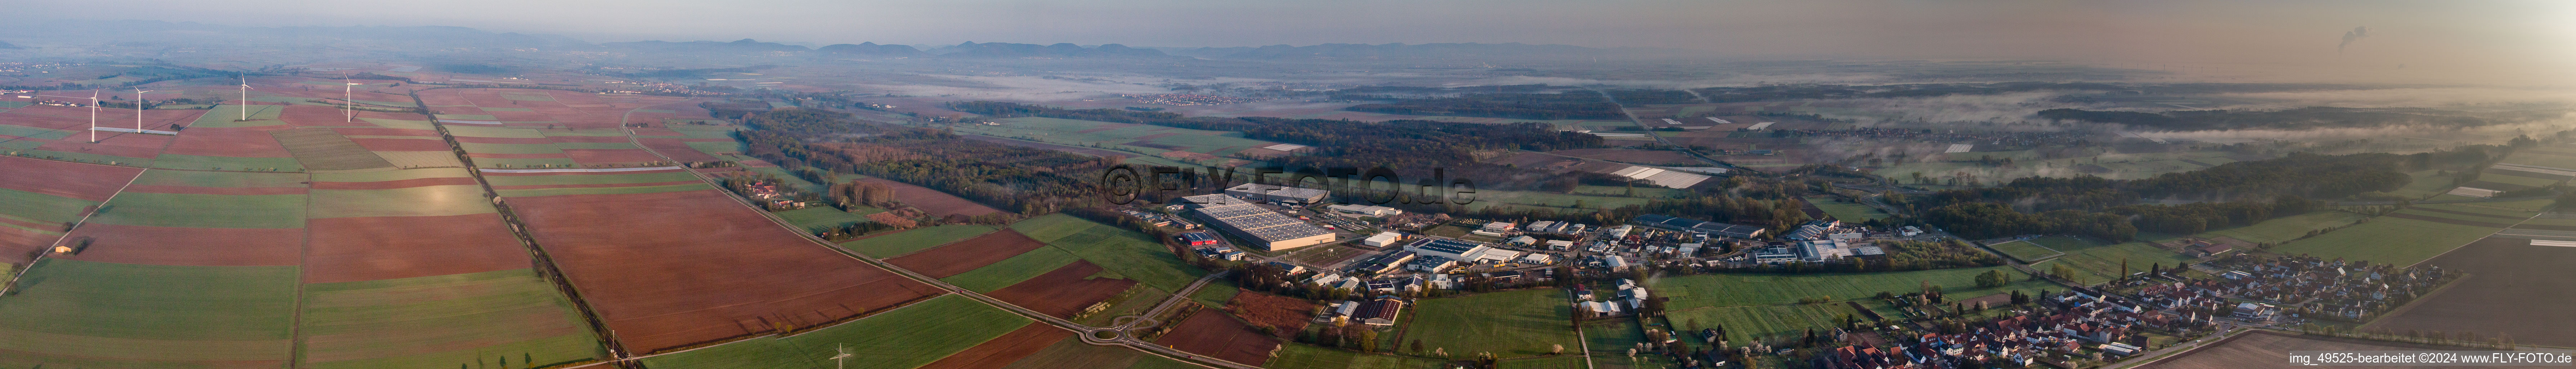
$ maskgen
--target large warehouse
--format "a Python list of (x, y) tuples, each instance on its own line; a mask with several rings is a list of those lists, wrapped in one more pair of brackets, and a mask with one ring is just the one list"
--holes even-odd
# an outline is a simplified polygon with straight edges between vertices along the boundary
[(1319, 203), (1329, 196), (1331, 191), (1252, 183), (1246, 183), (1223, 190), (1225, 194), (1256, 201), (1265, 202), (1278, 202), (1302, 205)]
[(1184, 197), (1200, 218), (1207, 220), (1212, 227), (1269, 250), (1275, 251), (1313, 245), (1333, 241), (1335, 236), (1329, 231), (1249, 202), (1238, 200), (1223, 194)]

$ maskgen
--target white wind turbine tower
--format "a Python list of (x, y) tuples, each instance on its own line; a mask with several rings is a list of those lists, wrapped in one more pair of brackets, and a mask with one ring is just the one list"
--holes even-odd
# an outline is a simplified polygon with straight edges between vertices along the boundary
[(349, 82), (348, 76), (344, 71), (344, 97), (343, 101), (344, 105), (344, 122), (354, 122), (354, 112), (353, 87), (358, 84)]
[(247, 113), (250, 108), (248, 106), (247, 90), (251, 88), (247, 84), (246, 75), (242, 77), (240, 88), (242, 98), (240, 103), (241, 117), (241, 121), (247, 121)]
[(143, 123), (144, 97), (143, 93), (153, 91), (141, 90), (138, 87), (136, 90), (137, 98), (134, 102), (137, 112), (135, 131), (137, 133), (143, 132)]

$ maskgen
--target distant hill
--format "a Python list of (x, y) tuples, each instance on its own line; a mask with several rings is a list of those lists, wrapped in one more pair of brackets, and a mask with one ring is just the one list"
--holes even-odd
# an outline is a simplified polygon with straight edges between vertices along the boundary
[(907, 45), (882, 45), (871, 42), (864, 42), (860, 44), (837, 44), (825, 46), (814, 50), (821, 53), (839, 55), (892, 56), (927, 56), (928, 54), (920, 50)]
[(1377, 45), (1361, 44), (1325, 44), (1305, 46), (1278, 45), (1251, 47), (1161, 48), (1179, 55), (1212, 59), (1266, 60), (1398, 59), (1489, 58), (1561, 58), (1602, 56), (1617, 53), (1611, 50), (1556, 44), (1536, 45), (1517, 43), (1486, 44), (1482, 43), (1448, 43), (1414, 44), (1390, 43)]
[(0, 49), (24, 49), (24, 47), (18, 46), (4, 41), (0, 41)]
[(681, 42), (653, 41), (627, 42), (615, 42), (598, 44), (602, 47), (640, 52), (673, 53), (718, 53), (736, 55), (763, 54), (776, 52), (793, 53), (810, 51), (807, 47), (758, 41), (747, 38), (730, 42), (701, 41)]
[(1061, 43), (1050, 45), (1007, 43), (976, 43), (971, 41), (930, 51), (941, 58), (1012, 58), (1035, 57), (1070, 58), (1168, 58), (1173, 57), (1159, 50), (1128, 47), (1120, 44), (1107, 44), (1089, 48), (1069, 43)]

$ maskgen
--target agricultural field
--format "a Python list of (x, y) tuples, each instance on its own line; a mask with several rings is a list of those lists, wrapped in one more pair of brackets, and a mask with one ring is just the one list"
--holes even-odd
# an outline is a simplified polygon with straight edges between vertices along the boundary
[(570, 302), (527, 268), (489, 272), (351, 282), (316, 283), (305, 285), (303, 309), (297, 334), (305, 338), (304, 359), (308, 368), (442, 367), (448, 364), (480, 363), (494, 359), (543, 365), (596, 359), (604, 355), (595, 337), (581, 323)]
[(1263, 334), (1249, 327), (1233, 317), (1218, 311), (1199, 311), (1178, 322), (1166, 322), (1173, 325), (1171, 331), (1154, 340), (1154, 344), (1160, 344), (1187, 352), (1239, 363), (1262, 362), (1270, 358), (1283, 341), (1279, 338)]
[(1443, 363), (1437, 360), (1387, 354), (1365, 353), (1334, 348), (1327, 348), (1298, 343), (1283, 343), (1273, 357), (1262, 365), (1267, 368), (1286, 369), (1427, 369), (1440, 367)]
[[(1669, 277), (1651, 281), (1649, 286), (1654, 292), (1671, 298), (1667, 309), (1676, 310), (1704, 307), (1765, 305), (1793, 303), (1802, 298), (1825, 296), (1840, 300), (1864, 299), (1881, 292), (1906, 293), (1919, 291), (1921, 283), (1928, 282), (1943, 289), (1944, 294), (1955, 296), (1980, 296), (2014, 290), (2064, 289), (2064, 287), (2043, 281), (2026, 281), (2022, 274), (2008, 267), (1994, 267), (1870, 273), (1829, 273), (1786, 275), (1776, 274), (1709, 274)], [(1973, 276), (1990, 270), (2002, 270), (2014, 277), (2015, 282), (1998, 288), (1976, 288)], [(1756, 289), (1741, 287), (1757, 285), (1769, 287)]]
[(841, 348), (848, 348), (854, 355), (848, 362), (854, 368), (915, 368), (968, 349), (1026, 326), (1033, 321), (961, 296), (942, 296), (838, 325), (786, 337), (766, 336), (674, 354), (644, 359), (646, 366), (659, 368), (756, 369), (795, 367), (818, 368), (836, 365), (828, 357)]
[(252, 363), (282, 366), (291, 359), (298, 268), (293, 266), (209, 266), (132, 264), (47, 258), (31, 267), (8, 298), (0, 302), (0, 329), (0, 335), (39, 339), (0, 340), (0, 349), (17, 354), (0, 356), (0, 365), (32, 367), (42, 365), (97, 367), (198, 367)]
[(2307, 236), (2310, 231), (2348, 225), (2369, 217), (2365, 215), (2343, 211), (2325, 210), (2267, 220), (2246, 226), (2205, 232), (2196, 236), (2208, 238), (2225, 237), (2257, 243), (2283, 243)]
[(885, 185), (894, 188), (896, 200), (919, 209), (931, 216), (937, 217), (956, 216), (975, 216), (996, 213), (1002, 211), (955, 195), (916, 185), (877, 178), (867, 178), (862, 181)]
[(1610, 319), (1605, 321), (1591, 321), (1584, 324), (1582, 329), (1593, 359), (1594, 368), (1634, 369), (1657, 368), (1666, 368), (1674, 364), (1658, 355), (1644, 355), (1626, 356), (1628, 350), (1647, 340), (1643, 330), (1634, 319)]
[(2280, 245), (2266, 251), (2288, 255), (2306, 255), (2330, 259), (2337, 258), (2403, 265), (2412, 265), (2489, 235), (2502, 228), (2455, 224), (2407, 218), (2393, 215), (2372, 218), (2363, 223), (2325, 234)]
[(1001, 230), (972, 238), (948, 243), (929, 249), (897, 257), (885, 259), (888, 263), (934, 278), (942, 278), (968, 272), (1048, 245), (1021, 235), (1015, 231)]
[(2168, 267), (2178, 266), (2193, 259), (2174, 252), (2157, 248), (2145, 242), (2137, 241), (2106, 245), (2099, 242), (2071, 237), (2053, 236), (2033, 239), (2029, 241), (2067, 254), (2032, 266), (2044, 273), (2056, 265), (2065, 265), (2084, 274), (2076, 278), (2077, 282), (2092, 283), (2104, 282), (2121, 277), (2122, 263), (2126, 262), (2130, 273), (2143, 272), (2153, 265)]
[(1079, 257), (1051, 247), (1032, 250), (961, 274), (940, 278), (944, 282), (981, 293), (989, 292), (1019, 283), (1079, 261)]
[(814, 232), (825, 229), (836, 229), (846, 225), (869, 222), (862, 213), (842, 211), (828, 206), (815, 206), (806, 208), (774, 212), (790, 223), (810, 232)]
[(2466, 272), (2470, 275), (2364, 327), (2373, 330), (2411, 331), (2476, 332), (2482, 336), (2510, 335), (2518, 344), (2545, 345), (2563, 347), (2576, 346), (2576, 322), (2565, 319), (2495, 319), (2498, 311), (2549, 311), (2576, 303), (2576, 296), (2562, 293), (2531, 293), (2535, 291), (2565, 291), (2576, 286), (2576, 268), (2567, 268), (2568, 263), (2576, 261), (2576, 247), (2532, 245), (2529, 239), (2492, 237), (2477, 241), (2424, 263), (2449, 270)]
[(1101, 368), (1106, 369), (1124, 368), (1135, 369), (1172, 369), (1199, 368), (1193, 365), (1123, 347), (1093, 345), (1085, 343), (1078, 337), (1069, 337), (1052, 343), (1035, 352), (1002, 366), (990, 366), (1005, 369)]
[[(1877, 169), (1872, 173), (1893, 178), (1911, 178), (1912, 173), (1921, 173), (1928, 177), (1945, 178), (1952, 173), (1969, 173), (1981, 178), (2007, 179), (2040, 175), (2046, 173), (2052, 176), (2069, 176), (2080, 173), (2112, 179), (2140, 179), (2162, 174), (2192, 171), (2232, 162), (2265, 159), (2258, 155), (2244, 155), (2221, 151), (2197, 151), (2150, 153), (2110, 153), (2096, 150), (2080, 156), (2043, 160), (2032, 151), (1950, 153), (1946, 161), (1913, 162), (1890, 165)], [(1972, 161), (1988, 156), (2014, 159), (2014, 164), (2007, 166), (1987, 166)]]
[(996, 231), (996, 227), (981, 225), (943, 225), (872, 236), (843, 242), (843, 246), (859, 253), (880, 258), (898, 257), (960, 240), (971, 238)]
[(1242, 138), (1241, 132), (1199, 130), (1161, 126), (1035, 117), (995, 119), (999, 125), (960, 125), (955, 129), (960, 132), (1029, 140), (1082, 147), (1102, 147), (1148, 155), (1169, 155), (1200, 160), (1229, 156), (1245, 150), (1275, 145), (1280, 143)]
[[(1128, 290), (1136, 285), (1135, 281), (1105, 274), (1103, 268), (1086, 261), (1079, 261), (991, 292), (988, 296), (1041, 313), (1068, 319), (1076, 317), (1083, 309)], [(1156, 294), (1169, 295), (1163, 289)]]
[(1554, 345), (1577, 346), (1575, 333), (1565, 326), (1572, 313), (1566, 291), (1555, 289), (1533, 289), (1418, 300), (1407, 325), (1405, 339), (1422, 341), (1426, 347), (1439, 347), (1453, 353), (1490, 352), (1503, 357), (1545, 356)]
[(2012, 241), (1987, 245), (1987, 247), (2002, 253), (2006, 256), (2025, 262), (2034, 262), (2064, 255), (2061, 251), (2053, 250), (2026, 240)]
[(1828, 330), (1840, 326), (1840, 319), (1846, 315), (1864, 322), (1869, 320), (1844, 303), (1838, 301), (1821, 304), (1805, 304), (1715, 307), (1673, 311), (1666, 313), (1667, 319), (1682, 327), (1688, 332), (1697, 332), (1690, 327), (1707, 328), (1724, 327), (1729, 340), (1735, 342), (1753, 342), (1756, 337), (1792, 337), (1802, 335), (1807, 329)]

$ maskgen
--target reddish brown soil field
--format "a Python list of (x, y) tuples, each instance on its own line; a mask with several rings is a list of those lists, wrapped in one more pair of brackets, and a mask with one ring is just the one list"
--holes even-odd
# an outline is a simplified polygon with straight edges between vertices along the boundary
[(877, 178), (868, 178), (862, 180), (887, 185), (894, 189), (897, 200), (921, 209), (930, 215), (942, 217), (952, 215), (974, 216), (994, 213), (1002, 211), (957, 196), (920, 186)]
[(133, 134), (128, 134), (141, 137), (120, 140), (115, 138), (103, 139), (102, 143), (97, 144), (61, 141), (49, 142), (36, 148), (42, 150), (139, 158), (152, 158), (157, 156), (160, 151), (159, 146), (166, 142), (168, 136)]
[(900, 267), (935, 278), (943, 278), (960, 274), (1045, 246), (1045, 243), (1031, 239), (1015, 231), (1007, 229), (886, 260)]
[(774, 323), (805, 328), (943, 293), (936, 288), (906, 279), (808, 241), (713, 190), (662, 193), (520, 197), (507, 200), (526, 221), (531, 232), (629, 350), (649, 352), (768, 331)]
[(666, 170), (636, 171), (606, 172), (545, 172), (525, 173), (493, 172), (487, 171), (482, 173), (486, 176), (548, 176), (571, 175), (603, 175), (626, 174), (663, 173), (677, 172), (683, 169), (670, 169)]
[(627, 143), (631, 141), (630, 137), (622, 136), (551, 136), (546, 138), (552, 142), (561, 143)]
[(376, 280), (530, 268), (529, 253), (509, 231), (496, 213), (448, 216), (325, 218), (307, 220), (310, 237), (304, 270), (306, 283)]
[(284, 195), (305, 194), (309, 191), (302, 187), (211, 187), (189, 186), (143, 185), (138, 184), (126, 187), (126, 192), (143, 193), (240, 195)]
[(1578, 149), (1552, 152), (1554, 154), (1613, 161), (1654, 164), (1659, 163), (1692, 163), (1697, 161), (1684, 154), (1675, 151), (1653, 150), (1607, 149)]
[(550, 144), (556, 142), (547, 138), (509, 138), (457, 136), (456, 138), (459, 142), (464, 143), (495, 144)]
[[(434, 130), (414, 129), (382, 128), (333, 128), (334, 132), (347, 136), (404, 136), (439, 137), (438, 133)], [(420, 119), (416, 117), (412, 119)]]
[(351, 138), (351, 140), (370, 151), (449, 151), (453, 149), (443, 140), (433, 139), (405, 139), (383, 138)]
[(291, 153), (287, 151), (269, 133), (283, 126), (265, 127), (219, 128), (202, 128), (186, 130), (183, 134), (175, 138), (165, 152), (170, 154), (237, 157), (292, 157)]
[(1088, 261), (1079, 261), (1019, 283), (985, 294), (991, 297), (1049, 315), (1069, 319), (1090, 305), (1117, 294), (1136, 284), (1132, 280), (1109, 278), (1085, 279), (1104, 270)]
[[(24, 229), (9, 227), (0, 227), (0, 259), (12, 263), (20, 263), (27, 262), (31, 252), (48, 247), (60, 238), (56, 235), (46, 234)], [(59, 229), (48, 226), (38, 229)]]
[(93, 239), (92, 244), (76, 255), (64, 257), (75, 260), (164, 265), (231, 266), (264, 266), (297, 265), (304, 245), (305, 230), (298, 228), (265, 229), (155, 227), (89, 223), (72, 232), (72, 240), (88, 237)]
[(1284, 334), (1301, 331), (1312, 321), (1315, 304), (1303, 299), (1292, 298), (1245, 290), (1241, 290), (1227, 305), (1227, 310), (1254, 326), (1269, 326)]
[(1217, 358), (1238, 363), (1263, 363), (1280, 343), (1278, 339), (1262, 334), (1225, 314), (1209, 311), (1201, 311), (1184, 320), (1170, 332), (1155, 340), (1156, 344), (1162, 344), (1184, 351)]
[(563, 184), (541, 185), (515, 185), (493, 186), (497, 190), (516, 190), (562, 188), (593, 188), (626, 187), (655, 186), (689, 184), (703, 184), (703, 181), (690, 180), (690, 181), (653, 182), (645, 183), (615, 183), (593, 184)]
[(564, 153), (578, 163), (626, 163), (659, 161), (663, 159), (646, 150), (640, 149), (562, 149)]
[[(2311, 336), (2265, 331), (2254, 331), (2234, 336), (2215, 343), (2136, 367), (2143, 369), (2230, 369), (2253, 368), (2315, 368), (2311, 366), (2287, 363), (2286, 351), (2322, 351), (2345, 350), (2373, 351), (2386, 350), (2466, 350), (2463, 348)], [(2374, 366), (2370, 368), (2461, 368), (2437, 366)]]
[[(374, 124), (363, 121), (358, 121), (351, 118), (344, 118), (342, 109), (335, 107), (300, 105), (292, 105), (285, 108), (283, 112), (279, 114), (279, 120), (294, 126), (304, 127), (317, 126), (371, 126)], [(421, 119), (416, 114), (406, 117), (393, 119)], [(359, 113), (368, 113), (361, 110)], [(372, 116), (363, 114), (359, 116)]]
[(661, 128), (636, 128), (632, 130), (634, 136), (686, 136), (683, 134), (669, 129)]
[(1042, 323), (1032, 323), (1026, 326), (918, 368), (923, 369), (994, 369), (1001, 368), (1039, 351), (1056, 342), (1072, 336), (1072, 332)]
[(2509, 334), (2518, 343), (2566, 347), (2576, 345), (2576, 321), (2565, 314), (2567, 306), (2576, 306), (2576, 294), (2564, 293), (2576, 289), (2576, 259), (2576, 247), (2535, 246), (2523, 239), (2486, 237), (2424, 263), (2453, 271), (2466, 271), (2470, 276), (2381, 319), (2366, 328), (2374, 329), (2458, 332), (2473, 331), (2487, 337), (2494, 337), (2499, 333)]
[(563, 158), (568, 157), (563, 153), (546, 154), (522, 154), (500, 153), (473, 153), (469, 152), (468, 156), (474, 158), (492, 158), (501, 159), (524, 158)]
[(720, 159), (707, 154), (687, 145), (686, 143), (675, 138), (646, 138), (640, 137), (636, 139), (645, 147), (670, 158), (675, 161), (686, 162), (715, 161)]
[(349, 190), (393, 189), (445, 185), (479, 185), (474, 179), (469, 177), (441, 177), (439, 178), (422, 178), (388, 181), (366, 182), (312, 182), (311, 189)]
[(82, 164), (9, 156), (0, 156), (0, 188), (71, 198), (103, 202), (136, 177), (143, 170), (138, 168), (91, 164)]

